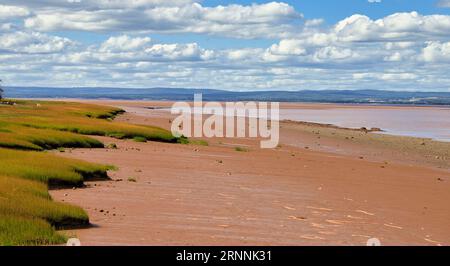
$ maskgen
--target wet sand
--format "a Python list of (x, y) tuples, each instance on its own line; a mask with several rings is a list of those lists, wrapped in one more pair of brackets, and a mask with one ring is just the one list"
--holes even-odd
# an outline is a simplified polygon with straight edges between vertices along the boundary
[[(378, 237), (384, 245), (450, 245), (450, 169), (448, 144), (421, 139), (395, 137), (284, 121), (281, 125), (281, 147), (271, 150), (260, 149), (258, 139), (207, 139), (209, 146), (170, 144), (152, 142), (142, 143), (98, 137), (106, 143), (116, 143), (119, 149), (82, 149), (68, 150), (60, 155), (96, 162), (116, 165), (120, 169), (110, 173), (112, 181), (88, 182), (86, 188), (71, 190), (55, 190), (51, 192), (55, 199), (79, 205), (89, 213), (93, 227), (69, 232), (79, 237), (83, 245), (365, 245), (369, 238)], [(116, 119), (120, 121), (169, 127), (170, 114), (155, 110), (141, 109), (146, 106), (168, 106), (163, 102), (138, 102), (96, 101), (100, 103), (118, 106), (130, 111)], [(234, 147), (245, 147), (248, 152), (237, 152)]]

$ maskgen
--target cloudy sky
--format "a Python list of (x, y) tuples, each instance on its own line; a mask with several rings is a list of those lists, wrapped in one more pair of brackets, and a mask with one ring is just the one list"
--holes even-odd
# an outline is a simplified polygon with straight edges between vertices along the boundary
[(232, 1), (202, 0), (0, 0), (0, 76), (6, 86), (43, 86), (173, 87), (210, 88), (234, 90), (367, 89), (450, 91), (450, 0), (286, 0), (282, 2), (236, 0)]

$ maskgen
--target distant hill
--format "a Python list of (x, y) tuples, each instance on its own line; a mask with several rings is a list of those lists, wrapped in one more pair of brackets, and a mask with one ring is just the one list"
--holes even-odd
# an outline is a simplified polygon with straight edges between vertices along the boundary
[(194, 93), (203, 93), (203, 101), (267, 101), (290, 102), (309, 102), (332, 103), (361, 103), (384, 104), (405, 104), (428, 105), (450, 105), (450, 92), (408, 92), (373, 90), (328, 90), (316, 91), (312, 90), (290, 91), (263, 91), (237, 92), (207, 89), (160, 88), (137, 89), (121, 88), (91, 88), (87, 87), (77, 88), (57, 88), (35, 87), (7, 87), (5, 90), (5, 97), (14, 98), (72, 98), (95, 99), (149, 100), (168, 100), (172, 101), (193, 100)]

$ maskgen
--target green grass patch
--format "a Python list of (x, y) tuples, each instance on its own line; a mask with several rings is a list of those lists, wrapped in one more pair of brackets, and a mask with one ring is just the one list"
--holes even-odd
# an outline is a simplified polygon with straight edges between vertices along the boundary
[(0, 216), (0, 246), (19, 246), (42, 245), (51, 245), (63, 243), (67, 241), (66, 237), (56, 232), (52, 226), (44, 220), (40, 219), (14, 216)]
[(108, 136), (120, 139), (132, 139), (136, 138), (154, 141), (170, 142), (174, 143), (178, 142), (178, 138), (175, 137), (168, 131), (158, 127), (113, 122), (112, 118), (125, 111), (117, 108), (79, 103), (35, 101), (15, 101), (16, 105), (0, 105), (0, 147), (34, 150), (55, 149), (59, 147), (82, 148), (96, 148), (103, 147), (102, 143), (90, 137), (81, 135), (89, 135)]
[(0, 176), (0, 194), (1, 198), (0, 203), (0, 210), (1, 216), (36, 218), (44, 220), (53, 226), (59, 228), (65, 228), (69, 227), (87, 225), (89, 221), (89, 219), (85, 211), (78, 207), (63, 203), (52, 201), (45, 184), (35, 181), (12, 177)]
[(177, 138), (177, 143), (184, 144), (196, 145), (203, 146), (209, 146), (209, 144), (208, 142), (204, 140), (188, 139), (187, 137), (183, 136)]
[(209, 146), (209, 143), (207, 141), (203, 140), (189, 140), (189, 144), (193, 145), (204, 146)]
[(146, 138), (138, 136), (137, 136), (132, 139), (136, 142), (145, 142), (148, 140)]
[(64, 243), (65, 237), (57, 233), (54, 229), (61, 228), (70, 228), (84, 226), (89, 224), (89, 219), (85, 211), (78, 207), (67, 204), (52, 201), (45, 184), (37, 181), (23, 179), (18, 177), (4, 176), (0, 175), (0, 245), (38, 245)]
[(239, 147), (235, 147), (235, 151), (242, 152), (248, 152), (249, 150), (247, 148)]
[(188, 138), (184, 136), (182, 136), (178, 138), (177, 141), (178, 143), (183, 144), (189, 144), (190, 142)]
[(89, 163), (79, 160), (64, 158), (52, 154), (40, 152), (20, 151), (0, 148), (0, 175), (12, 176), (39, 181), (52, 186), (78, 186), (82, 185), (83, 181), (87, 179), (98, 179), (107, 177), (106, 171), (112, 169), (112, 167)]
[(84, 180), (92, 178), (107, 178), (107, 169), (113, 169), (111, 167), (95, 164), (73, 159), (64, 158), (45, 152), (22, 151), (0, 148), (0, 245), (36, 245), (62, 243), (66, 239), (54, 230), (56, 229), (80, 227), (89, 225), (89, 218), (85, 211), (78, 207), (63, 203), (52, 201), (48, 191), (48, 185), (57, 186), (81, 186)]

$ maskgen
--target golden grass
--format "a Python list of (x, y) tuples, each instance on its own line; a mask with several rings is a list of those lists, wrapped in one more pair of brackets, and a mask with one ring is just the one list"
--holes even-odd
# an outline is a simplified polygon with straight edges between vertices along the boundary
[(63, 132), (49, 129), (37, 129), (15, 125), (3, 126), (3, 130), (0, 130), (0, 147), (29, 150), (34, 150), (55, 149), (60, 147), (97, 148), (101, 148), (105, 146), (98, 140), (88, 137), (67, 132)]
[(89, 225), (89, 219), (86, 213), (81, 208), (62, 203), (54, 202), (48, 193), (48, 184), (58, 186), (77, 186), (82, 185), (83, 180), (93, 177), (107, 177), (106, 171), (109, 167), (61, 157), (45, 152), (22, 151), (0, 148), (0, 245), (21, 245), (52, 244), (64, 242), (65, 238), (55, 232), (55, 228), (71, 228)]
[(106, 171), (112, 169), (112, 167), (89, 163), (79, 160), (64, 158), (51, 154), (43, 152), (20, 151), (0, 148), (0, 175), (13, 176), (39, 181), (49, 185), (62, 186), (80, 186), (85, 179), (98, 177), (99, 178), (106, 178)]
[(80, 208), (66, 204), (52, 201), (45, 184), (35, 181), (12, 177), (0, 176), (0, 245), (30, 245), (55, 244), (65, 241), (65, 237), (55, 232), (54, 228), (61, 228), (85, 225), (89, 224), (89, 219), (86, 213)]
[(36, 181), (22, 179), (14, 177), (0, 176), (0, 210), (1, 216), (17, 216), (27, 218), (37, 218), (45, 220), (55, 227), (62, 228), (69, 226), (87, 224), (89, 220), (87, 214), (81, 208), (62, 203), (52, 201), (47, 189), (46, 185)]
[(0, 146), (12, 148), (30, 149), (35, 150), (63, 147), (82, 147), (86, 148), (95, 147), (100, 147), (102, 144), (91, 138), (76, 134), (89, 135), (109, 136), (117, 138), (133, 138), (137, 137), (152, 141), (175, 142), (179, 141), (169, 131), (156, 127), (113, 122), (111, 118), (124, 111), (116, 108), (79, 103), (57, 102), (17, 101), (15, 105), (0, 105)]
[(44, 220), (35, 218), (27, 218), (16, 216), (0, 216), (0, 245), (7, 246), (19, 246), (42, 245), (50, 245), (64, 243), (67, 239), (62, 235), (57, 233), (51, 225)]

